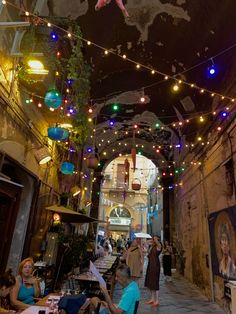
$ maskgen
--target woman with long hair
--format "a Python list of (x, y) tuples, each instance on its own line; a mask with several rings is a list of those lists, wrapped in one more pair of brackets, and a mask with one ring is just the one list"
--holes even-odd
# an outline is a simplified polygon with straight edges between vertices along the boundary
[(149, 259), (146, 273), (145, 282), (145, 287), (146, 287), (150, 290), (151, 294), (151, 299), (145, 303), (149, 304), (153, 307), (157, 307), (160, 305), (159, 298), (159, 288), (160, 268), (160, 263), (159, 256), (162, 250), (162, 245), (158, 236), (154, 236), (152, 240), (152, 244), (150, 250), (149, 249), (148, 259)]
[(164, 241), (163, 252), (163, 270), (166, 281), (170, 281), (172, 280), (171, 277), (172, 273), (171, 273), (172, 255), (172, 248), (168, 241)]
[(11, 290), (15, 284), (15, 278), (12, 274), (12, 272), (10, 269), (1, 275), (0, 276), (0, 314), (4, 313), (8, 313), (10, 312), (6, 309), (4, 309), (4, 305), (5, 306), (3, 301), (9, 294)]
[(11, 302), (12, 305), (19, 310), (25, 309), (29, 307), (34, 304), (35, 304), (34, 298), (35, 298), (39, 297), (40, 293), (40, 289), (39, 282), (36, 277), (33, 276), (34, 264), (33, 259), (31, 258), (26, 258), (21, 262), (19, 266), (18, 275), (16, 278), (16, 283), (10, 294), (10, 298)]

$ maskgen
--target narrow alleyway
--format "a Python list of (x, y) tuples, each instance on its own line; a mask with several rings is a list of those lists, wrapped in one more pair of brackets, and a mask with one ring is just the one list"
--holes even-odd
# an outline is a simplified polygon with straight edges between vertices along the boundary
[[(213, 304), (207, 300), (207, 298), (201, 294), (200, 290), (194, 285), (193, 285), (180, 275), (174, 272), (172, 278), (172, 282), (166, 282), (162, 273), (160, 279), (160, 308), (153, 308), (149, 305), (144, 302), (150, 298), (149, 292), (147, 290), (144, 286), (144, 277), (140, 279), (139, 286), (141, 290), (141, 301), (138, 310), (138, 314), (148, 314), (152, 313), (163, 314), (186, 314), (184, 313), (199, 314), (211, 313), (220, 314), (226, 314), (217, 304)], [(114, 303), (118, 303), (122, 290), (120, 286), (116, 286), (114, 293)]]

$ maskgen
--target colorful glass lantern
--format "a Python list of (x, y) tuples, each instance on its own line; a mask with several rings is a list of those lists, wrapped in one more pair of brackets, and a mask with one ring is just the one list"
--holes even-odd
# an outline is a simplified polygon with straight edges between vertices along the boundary
[(52, 127), (48, 128), (48, 137), (53, 140), (62, 140), (63, 138), (65, 129), (58, 127)]
[(53, 90), (49, 90), (46, 94), (44, 100), (45, 103), (48, 108), (52, 108), (56, 109), (60, 107), (62, 103), (62, 99), (60, 93), (55, 89), (51, 89)]
[(62, 173), (66, 175), (70, 175), (73, 174), (74, 170), (75, 167), (73, 163), (67, 162), (63, 162), (61, 165), (60, 169)]

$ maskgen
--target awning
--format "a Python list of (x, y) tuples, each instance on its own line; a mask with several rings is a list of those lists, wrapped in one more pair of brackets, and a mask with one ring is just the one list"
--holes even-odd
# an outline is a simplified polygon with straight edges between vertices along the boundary
[(47, 210), (60, 214), (61, 220), (62, 222), (73, 223), (89, 223), (98, 222), (98, 220), (94, 218), (81, 214), (65, 207), (64, 206), (60, 206), (56, 204), (45, 208)]

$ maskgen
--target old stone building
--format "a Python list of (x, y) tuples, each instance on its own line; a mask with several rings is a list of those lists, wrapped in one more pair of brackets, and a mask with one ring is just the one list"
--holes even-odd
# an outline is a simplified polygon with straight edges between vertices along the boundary
[[(75, 232), (92, 235), (95, 239), (99, 229), (118, 236), (123, 233), (128, 237), (139, 231), (159, 234), (174, 244), (177, 270), (190, 281), (198, 286), (207, 297), (229, 310), (229, 300), (225, 295), (225, 285), (236, 280), (236, 191), (234, 162), (236, 145), (235, 120), (235, 13), (236, 5), (233, 1), (207, 0), (192, 1), (182, 0), (131, 0), (123, 1), (125, 9), (117, 5), (117, 1), (112, 1), (102, 6), (100, 1), (67, 1), (24, 0), (20, 1), (0, 1), (0, 222), (3, 240), (0, 244), (0, 266), (1, 272), (10, 266), (15, 272), (21, 259), (30, 255), (37, 259), (43, 255), (48, 232), (53, 223), (53, 213), (45, 208), (59, 203), (80, 213), (100, 220), (100, 224), (73, 227)], [(224, 236), (227, 242), (230, 267), (222, 267), (226, 261), (223, 240)], [(36, 70), (29, 67), (31, 60), (41, 61), (41, 65)], [(62, 128), (61, 136), (53, 138), (50, 132)], [(140, 187), (135, 191), (131, 185), (136, 178)], [(139, 154), (146, 157), (145, 163), (139, 162)], [(42, 157), (47, 157), (46, 163), (42, 163)]]

